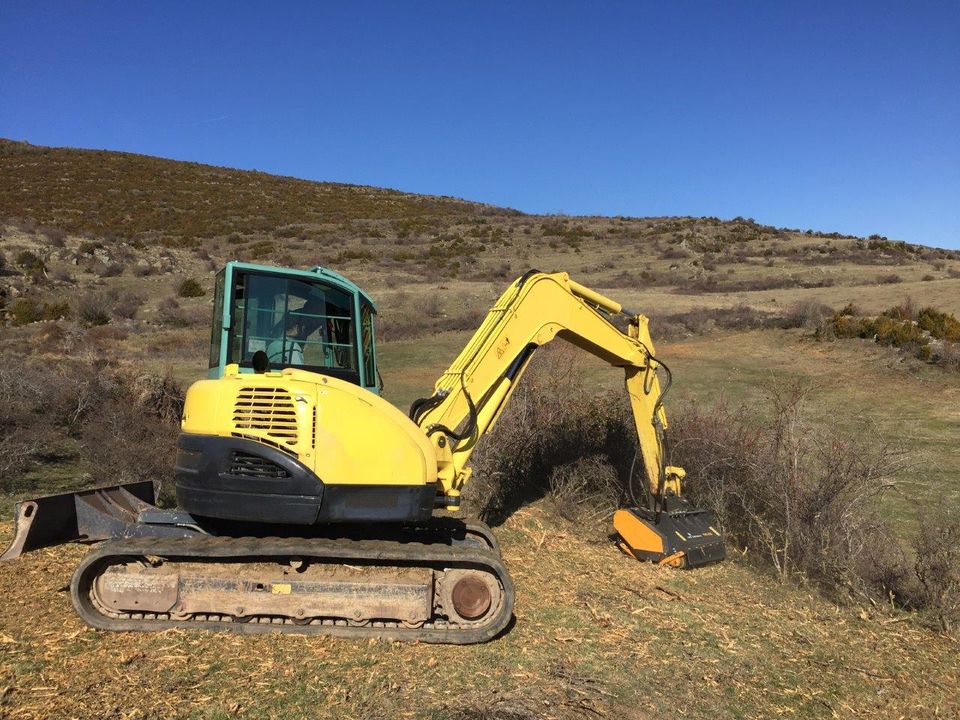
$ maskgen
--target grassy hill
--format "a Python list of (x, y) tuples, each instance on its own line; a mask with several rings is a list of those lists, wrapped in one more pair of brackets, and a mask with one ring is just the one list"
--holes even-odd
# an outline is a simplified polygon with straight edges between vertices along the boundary
[[(0, 500), (6, 513), (15, 497), (143, 476), (166, 476), (177, 426), (167, 396), (205, 372), (213, 272), (230, 258), (287, 266), (329, 265), (367, 288), (380, 307), (380, 358), (387, 398), (401, 407), (428, 391), (507, 283), (527, 269), (560, 270), (650, 316), (658, 352), (675, 372), (667, 413), (682, 418), (727, 407), (725, 419), (758, 434), (768, 420), (768, 391), (799, 382), (811, 387), (806, 428), (813, 440), (869, 431), (897, 443), (910, 461), (875, 505), (907, 548), (930, 509), (960, 507), (960, 376), (948, 342), (914, 334), (899, 347), (873, 340), (874, 318), (913, 317), (925, 306), (960, 315), (960, 253), (886, 239), (761, 225), (749, 219), (536, 216), (450, 198), (294, 179), (122, 153), (48, 148), (0, 140)], [(268, 717), (284, 712), (321, 717), (417, 717), (514, 720), (542, 717), (704, 718), (949, 716), (958, 713), (958, 642), (932, 630), (926, 616), (899, 605), (828, 593), (802, 576), (779, 582), (761, 557), (733, 546), (728, 563), (686, 575), (642, 565), (617, 554), (605, 539), (606, 519), (579, 526), (559, 516), (548, 488), (496, 527), (518, 587), (517, 624), (503, 639), (468, 649), (181, 633), (152, 636), (106, 635), (83, 628), (63, 591), (80, 549), (46, 550), (0, 570), (0, 714), (12, 717)], [(588, 394), (621, 390), (622, 374), (589, 358), (570, 356)], [(829, 330), (837, 317), (855, 317), (872, 330), (865, 338), (846, 339)], [(143, 379), (143, 372), (169, 377), (168, 384)]]
[(44, 147), (0, 139), (0, 185), (5, 191), (0, 201), (0, 216), (29, 217), (42, 224), (51, 224), (70, 232), (88, 232), (131, 239), (154, 236), (182, 242), (235, 232), (271, 232), (294, 223), (333, 223), (366, 218), (395, 219), (425, 214), (444, 215), (487, 212), (505, 216), (509, 211), (454, 199), (416, 195), (371, 187), (306, 181), (259, 172), (236, 170), (120, 152)]

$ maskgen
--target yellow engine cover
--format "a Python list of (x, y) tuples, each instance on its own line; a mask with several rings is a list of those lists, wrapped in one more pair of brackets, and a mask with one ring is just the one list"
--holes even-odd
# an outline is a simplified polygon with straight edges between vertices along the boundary
[(406, 485), (435, 484), (437, 480), (437, 460), (433, 446), (421, 430), (404, 413), (377, 395), (346, 381), (292, 368), (261, 374), (240, 373), (236, 365), (229, 365), (222, 378), (197, 381), (188, 389), (181, 426), (183, 432), (208, 435), (243, 437), (275, 447), (297, 458), (327, 484), (374, 485)]

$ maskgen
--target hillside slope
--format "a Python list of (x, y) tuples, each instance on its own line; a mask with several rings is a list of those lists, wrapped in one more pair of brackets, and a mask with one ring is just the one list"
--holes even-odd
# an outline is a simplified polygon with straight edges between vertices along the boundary
[(302, 180), (253, 171), (245, 171), (120, 152), (46, 147), (0, 139), (0, 216), (26, 217), (73, 232), (87, 232), (132, 238), (153, 232), (166, 237), (207, 237), (234, 232), (268, 232), (292, 223), (335, 222), (364, 218), (392, 219), (421, 214), (439, 215), (473, 213), (510, 214), (505, 210), (454, 199), (416, 195), (371, 187)]

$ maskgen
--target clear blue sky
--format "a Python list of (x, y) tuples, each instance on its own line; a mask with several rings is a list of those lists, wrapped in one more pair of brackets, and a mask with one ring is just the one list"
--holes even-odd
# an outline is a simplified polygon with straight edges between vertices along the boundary
[(534, 212), (588, 214), (748, 216), (775, 225), (867, 234), (960, 248), (960, 2), (675, 2), (336, 2), (72, 2), (3, 0), (0, 6), (0, 136), (47, 145), (116, 149), (298, 176), (460, 196)]

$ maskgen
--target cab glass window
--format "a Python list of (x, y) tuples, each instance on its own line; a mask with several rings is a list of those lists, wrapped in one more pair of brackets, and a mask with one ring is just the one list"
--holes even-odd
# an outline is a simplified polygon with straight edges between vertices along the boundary
[(272, 368), (297, 367), (339, 376), (358, 382), (359, 376), (356, 339), (354, 335), (353, 298), (351, 294), (322, 283), (313, 283), (275, 276), (246, 273), (239, 276), (234, 286), (232, 339), (230, 350), (230, 361), (251, 368), (253, 355), (258, 351), (266, 352)]

